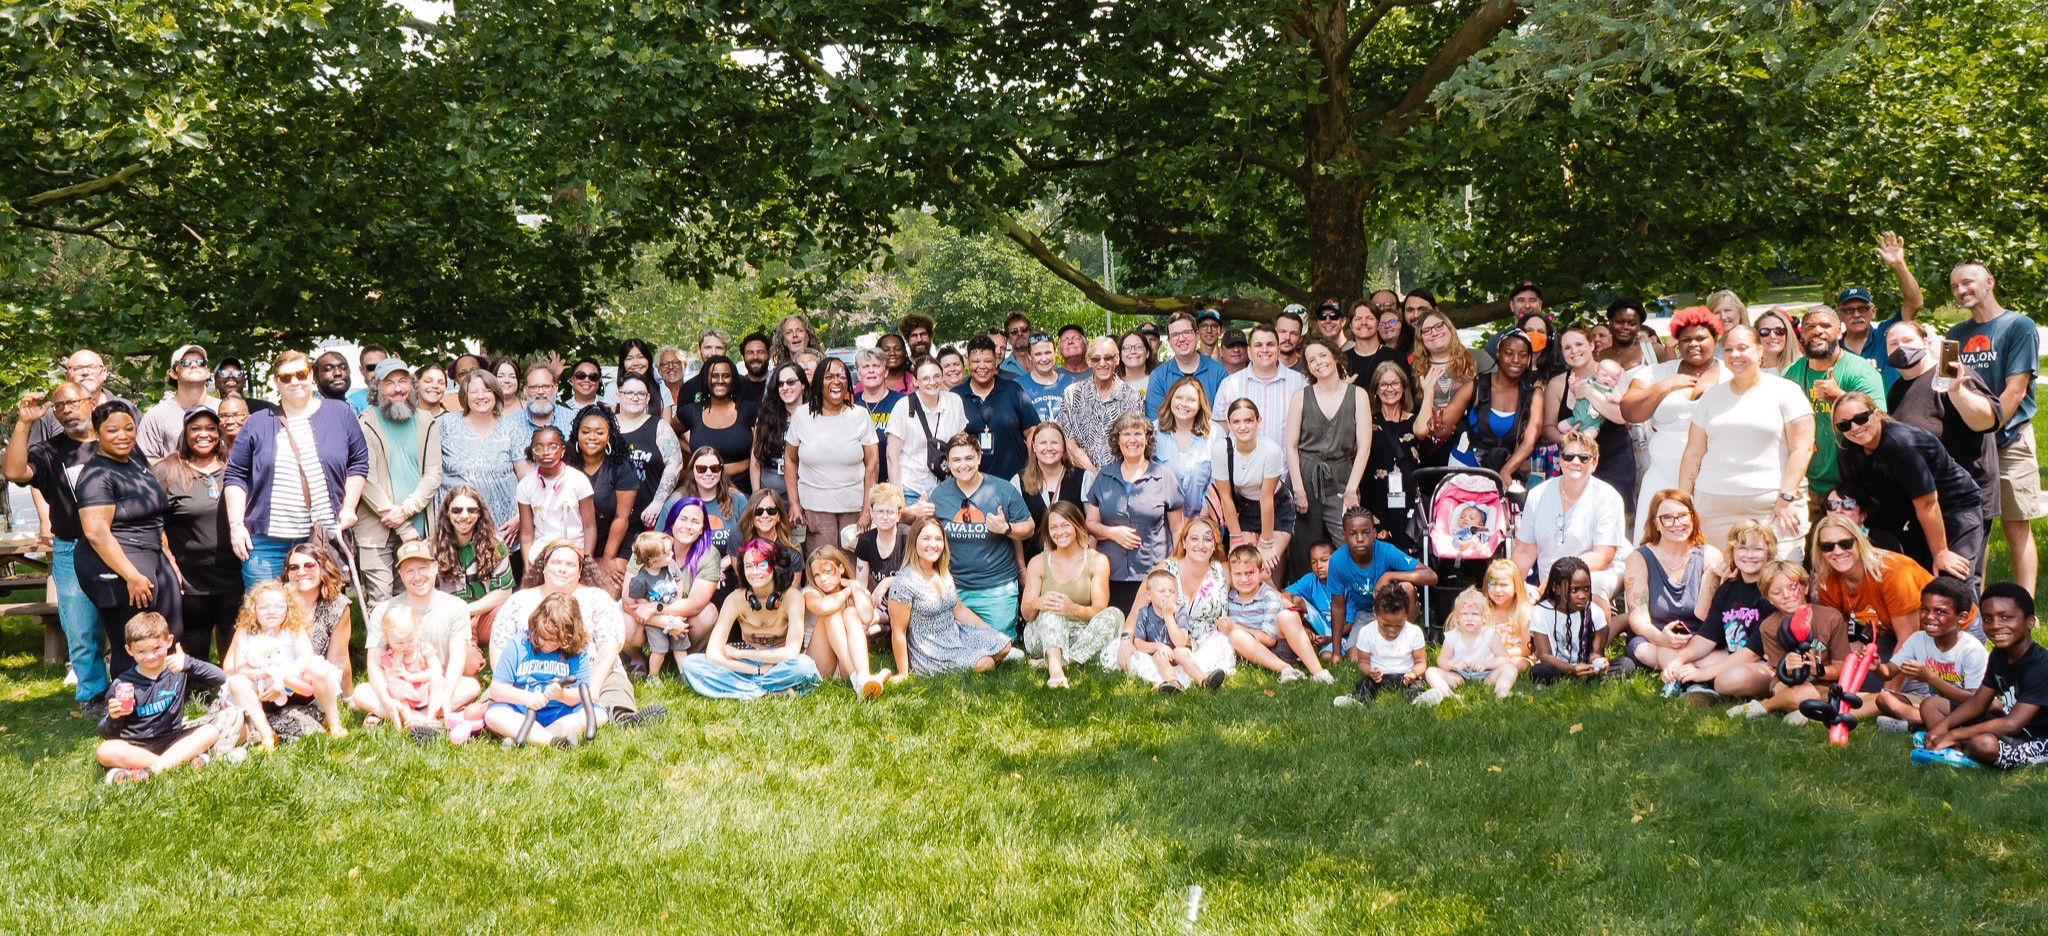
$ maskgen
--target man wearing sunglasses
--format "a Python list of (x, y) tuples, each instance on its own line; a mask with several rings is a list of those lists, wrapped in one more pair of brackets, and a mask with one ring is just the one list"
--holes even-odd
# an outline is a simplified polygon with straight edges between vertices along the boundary
[(1885, 397), (1883, 381), (1874, 367), (1861, 356), (1843, 353), (1840, 342), (1842, 322), (1835, 311), (1820, 305), (1810, 310), (1802, 320), (1798, 331), (1804, 355), (1782, 370), (1783, 377), (1794, 382), (1806, 393), (1814, 412), (1814, 451), (1807, 467), (1809, 520), (1818, 520), (1825, 511), (1825, 497), (1838, 484), (1838, 439), (1832, 414), (1835, 402), (1847, 393), (1860, 392), (1870, 396), (1883, 410)]
[(1560, 444), (1559, 475), (1532, 488), (1515, 533), (1512, 557), (1522, 575), (1531, 582), (1560, 558), (1576, 556), (1589, 566), (1594, 599), (1606, 603), (1618, 588), (1622, 564), (1616, 557), (1630, 547), (1624, 502), (1615, 487), (1594, 476), (1598, 463), (1598, 448), (1595, 438), (1574, 431)]
[(252, 413), (275, 408), (275, 404), (270, 401), (247, 396), (248, 381), (246, 368), (241, 358), (229, 357), (213, 368), (213, 381), (219, 397), (224, 400), (232, 396), (241, 396), (245, 401), (248, 412)]
[(1010, 352), (1002, 361), (999, 369), (1004, 376), (1021, 381), (1031, 369), (1030, 350), (1035, 332), (1027, 315), (1020, 312), (1011, 314), (1006, 318), (1002, 332), (1003, 340), (1007, 341)]
[(570, 369), (568, 384), (570, 398), (567, 405), (572, 416), (588, 406), (603, 403), (604, 377), (602, 366), (594, 359), (586, 357), (581, 359)]
[(175, 389), (171, 395), (149, 408), (138, 424), (136, 447), (149, 462), (153, 463), (176, 451), (183, 433), (184, 413), (197, 406), (217, 407), (219, 401), (206, 392), (212, 376), (204, 349), (196, 345), (184, 345), (171, 355), (167, 382)]

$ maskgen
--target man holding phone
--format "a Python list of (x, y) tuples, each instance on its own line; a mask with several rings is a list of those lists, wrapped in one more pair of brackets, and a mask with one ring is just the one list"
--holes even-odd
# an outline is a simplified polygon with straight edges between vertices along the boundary
[(2030, 522), (2048, 514), (2041, 497), (2038, 462), (2031, 425), (2036, 409), (2033, 384), (2038, 362), (2038, 335), (2035, 324), (2026, 317), (2002, 307), (1995, 296), (1995, 279), (1982, 261), (1966, 260), (1951, 268), (1951, 290), (1958, 304), (1972, 316), (1950, 328), (1946, 338), (1959, 343), (1962, 363), (1972, 370), (1996, 393), (1999, 427), (1997, 438), (2000, 480), (1999, 516), (2009, 547), (2012, 579), (2033, 595), (2039, 564)]

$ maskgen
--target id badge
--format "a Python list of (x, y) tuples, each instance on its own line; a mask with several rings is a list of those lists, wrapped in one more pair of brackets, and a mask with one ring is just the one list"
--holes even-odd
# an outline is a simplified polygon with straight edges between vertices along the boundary
[(992, 432), (985, 428), (980, 434), (980, 446), (983, 452), (992, 452)]
[(1389, 472), (1387, 479), (1388, 488), (1387, 503), (1390, 508), (1405, 508), (1406, 503), (1405, 492), (1401, 474), (1397, 468)]

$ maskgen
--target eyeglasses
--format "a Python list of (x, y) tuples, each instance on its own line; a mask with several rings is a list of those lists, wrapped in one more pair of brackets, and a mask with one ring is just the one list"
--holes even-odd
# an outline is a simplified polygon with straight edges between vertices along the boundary
[(1340, 321), (1343, 317), (1341, 313), (1332, 311), (1330, 312), (1318, 312), (1315, 316), (1316, 321)]
[(1660, 515), (1656, 518), (1659, 523), (1667, 526), (1676, 524), (1682, 522), (1690, 522), (1691, 518), (1690, 514), (1675, 514), (1670, 514)]
[(1029, 336), (1029, 343), (1036, 344), (1043, 342), (1049, 342), (1053, 340), (1052, 336), (1046, 333), (1040, 332), (1036, 332)]
[(1031, 330), (1028, 325), (1027, 326), (1013, 327), (1005, 329), (1005, 333), (1012, 336), (1029, 335)]
[(798, 387), (802, 386), (802, 380), (797, 378), (784, 378), (777, 381), (777, 387)]
[(692, 467), (694, 472), (700, 474), (717, 474), (723, 471), (723, 466), (719, 464), (700, 464)]
[(319, 569), (318, 563), (313, 561), (307, 561), (303, 562), (289, 563), (286, 566), (287, 571), (295, 572), (306, 571), (315, 571)]
[(1851, 550), (1854, 544), (1853, 539), (1841, 539), (1843, 540), (1821, 541), (1817, 543), (1819, 550), (1824, 553), (1845, 552)]
[(1827, 504), (1829, 510), (1838, 511), (1851, 511), (1857, 508), (1858, 502), (1855, 498), (1837, 495), (1829, 497)]
[(617, 394), (618, 398), (622, 400), (646, 400), (651, 397), (646, 391), (625, 391)]
[(50, 405), (55, 408), (64, 408), (81, 404), (85, 404), (90, 402), (89, 398), (82, 397), (78, 398), (59, 400), (53, 400)]
[(599, 373), (595, 372), (589, 372), (577, 371), (572, 374), (572, 380), (585, 381), (594, 381), (599, 379)]
[(1855, 416), (1840, 420), (1835, 423), (1838, 432), (1844, 433), (1862, 426), (1869, 422), (1874, 417), (1876, 410), (1867, 410)]
[(204, 358), (197, 358), (187, 357), (176, 362), (176, 366), (180, 368), (184, 368), (205, 366), (207, 362)]
[(779, 508), (774, 506), (764, 506), (753, 509), (753, 514), (758, 517), (761, 516), (778, 516), (780, 512)]
[(1559, 457), (1560, 461), (1569, 463), (1576, 462), (1590, 463), (1594, 458), (1593, 454), (1584, 452), (1560, 452)]
[(1757, 327), (1756, 330), (1761, 337), (1785, 337), (1788, 333), (1787, 327), (1777, 326), (1775, 327)]
[(1441, 334), (1449, 330), (1449, 326), (1439, 321), (1422, 327), (1418, 330), (1419, 334), (1430, 336)]
[(447, 513), (452, 516), (457, 515), (480, 515), (481, 511), (481, 507), (469, 506), (451, 506), (447, 508)]
[(288, 384), (311, 380), (311, 371), (302, 369), (290, 371), (277, 371), (274, 376), (280, 384)]

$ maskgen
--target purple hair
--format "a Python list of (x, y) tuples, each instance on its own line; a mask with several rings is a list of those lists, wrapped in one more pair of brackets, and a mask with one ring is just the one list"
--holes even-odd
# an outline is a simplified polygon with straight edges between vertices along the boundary
[[(700, 530), (699, 534), (691, 544), (686, 554), (675, 556), (673, 560), (682, 571), (684, 578), (694, 578), (705, 553), (711, 549), (708, 530)], [(661, 514), (659, 530), (672, 536), (675, 523), (684, 508), (694, 506), (708, 519), (710, 513), (704, 506), (704, 502), (697, 497), (685, 496), (668, 506)]]

